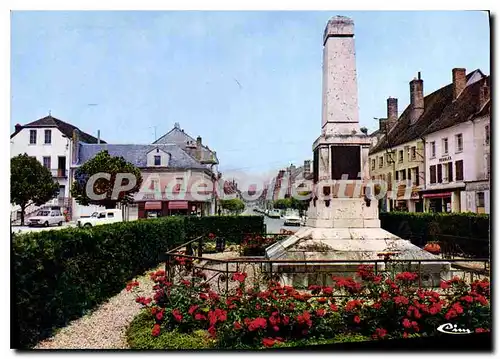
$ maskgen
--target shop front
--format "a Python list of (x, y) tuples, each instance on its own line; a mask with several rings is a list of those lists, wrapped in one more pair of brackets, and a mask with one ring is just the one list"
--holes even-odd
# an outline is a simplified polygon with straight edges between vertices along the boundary
[(174, 200), (175, 201), (151, 201), (137, 202), (138, 210), (138, 218), (155, 218), (167, 216), (176, 216), (189, 215), (204, 216), (207, 212), (209, 203), (201, 202)]
[(424, 200), (426, 204), (426, 210), (429, 212), (452, 212), (452, 192), (441, 192), (439, 193), (427, 193), (423, 195)]

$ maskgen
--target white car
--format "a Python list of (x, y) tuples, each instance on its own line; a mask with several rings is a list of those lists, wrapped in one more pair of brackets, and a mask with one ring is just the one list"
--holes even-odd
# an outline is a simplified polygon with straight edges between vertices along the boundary
[(89, 217), (83, 217), (78, 219), (77, 223), (78, 227), (90, 227), (98, 225), (105, 224), (114, 223), (123, 221), (122, 210), (120, 209), (109, 209), (95, 212)]
[(284, 216), (284, 226), (292, 225), (299, 226), (300, 226), (302, 221), (301, 217), (296, 214), (292, 213), (290, 213)]
[(281, 211), (278, 209), (274, 209), (269, 211), (268, 216), (271, 218), (280, 218), (281, 216)]
[(28, 226), (35, 226), (39, 225), (47, 227), (51, 225), (55, 225), (62, 226), (63, 222), (66, 220), (59, 209), (44, 209), (39, 211), (36, 215), (28, 219)]

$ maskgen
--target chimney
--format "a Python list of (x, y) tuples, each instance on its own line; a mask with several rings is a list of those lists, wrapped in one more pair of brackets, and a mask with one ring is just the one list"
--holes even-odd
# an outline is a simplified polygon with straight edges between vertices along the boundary
[(490, 89), (488, 84), (487, 83), (485, 80), (480, 88), (479, 98), (478, 105), (478, 110), (479, 112), (490, 99)]
[(73, 164), (77, 164), (79, 160), (79, 148), (80, 136), (78, 128), (73, 130), (72, 143), (72, 162)]
[(412, 124), (416, 122), (424, 112), (424, 106), (423, 85), (423, 81), (421, 78), (421, 74), (422, 73), (418, 72), (418, 78), (414, 78), (410, 83), (410, 123)]
[(311, 161), (309, 160), (304, 160), (304, 170), (303, 174), (304, 178), (306, 178), (310, 175), (311, 171)]
[(98, 130), (97, 133), (97, 144), (100, 144), (101, 143), (100, 138), (100, 130)]
[(453, 100), (456, 100), (465, 88), (466, 86), (466, 69), (464, 68), (455, 68), (452, 70), (453, 90)]
[(22, 125), (18, 124), (16, 124), (15, 127), (15, 131), (16, 133), (20, 131), (21, 131), (22, 127)]
[(201, 136), (198, 136), (196, 140), (196, 157), (200, 162), (202, 159), (202, 140)]
[(398, 99), (396, 98), (389, 97), (387, 100), (387, 119), (390, 120), (397, 120), (398, 118)]

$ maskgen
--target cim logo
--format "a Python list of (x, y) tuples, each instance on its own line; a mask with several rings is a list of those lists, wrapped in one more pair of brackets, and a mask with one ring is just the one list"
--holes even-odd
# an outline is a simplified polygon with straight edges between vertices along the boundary
[(455, 323), (454, 325), (450, 323), (445, 323), (437, 328), (437, 330), (443, 333), (450, 334), (469, 334), (473, 332), (468, 329), (457, 328), (457, 326)]

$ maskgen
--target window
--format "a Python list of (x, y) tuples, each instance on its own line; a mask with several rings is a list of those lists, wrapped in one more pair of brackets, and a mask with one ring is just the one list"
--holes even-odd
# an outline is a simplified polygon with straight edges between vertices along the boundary
[(447, 138), (443, 138), (442, 141), (442, 152), (443, 156), (444, 154), (448, 154), (448, 140)]
[(410, 168), (408, 168), (407, 172), (408, 170), (408, 177), (407, 175), (408, 180), (411, 180), (412, 178), (412, 174), (411, 176), (412, 169)]
[(43, 157), (43, 166), (50, 170), (51, 166), (51, 157)]
[(436, 156), (436, 148), (434, 140), (433, 142), (430, 142), (430, 157), (433, 158)]
[(30, 130), (30, 142), (28, 143), (32, 144), (36, 144), (37, 131), (35, 130)]
[(430, 173), (430, 182), (431, 184), (435, 184), (436, 182), (436, 167), (437, 166), (433, 165), (429, 167)]
[(401, 170), (401, 174), (400, 176), (401, 180), (406, 180), (406, 170)]
[(395, 180), (398, 181), (399, 179), (399, 171), (395, 171)]
[(160, 166), (161, 164), (161, 156), (156, 156), (155, 154), (154, 159), (154, 165), (156, 166)]
[(443, 182), (442, 175), (442, 166), (443, 165), (439, 164), (437, 166), (437, 181), (438, 183), (442, 183)]
[(460, 161), (455, 161), (455, 169), (456, 179), (457, 181), (461, 181), (464, 179), (463, 174), (463, 160), (458, 160)]
[(488, 145), (490, 144), (490, 129), (489, 125), (486, 125), (485, 128), (485, 144)]
[(443, 182), (452, 182), (453, 180), (453, 169), (452, 162), (448, 162), (450, 163), (443, 164), (443, 168), (444, 174)]
[(463, 138), (462, 134), (457, 134), (455, 137), (456, 147), (456, 151), (454, 152), (462, 152), (463, 150)]
[(114, 218), (114, 213), (112, 212), (108, 212), (107, 215), (108, 218)]
[(384, 164), (384, 158), (383, 156), (379, 158), (379, 168), (382, 168)]
[(414, 146), (412, 147), (411, 148), (411, 160), (415, 160), (416, 158), (416, 147)]
[(375, 159), (372, 159), (372, 170), (376, 169), (375, 168), (376, 163), (375, 165)]
[(420, 175), (419, 172), (419, 167), (417, 167), (419, 166), (415, 167), (415, 185), (418, 186), (420, 185), (419, 180)]
[(105, 212), (101, 212), (103, 213), (99, 213), (97, 218), (105, 218), (106, 214)]
[(403, 162), (403, 152), (404, 154), (403, 150), (400, 150), (399, 153), (398, 162), (401, 163)]
[(485, 207), (485, 199), (484, 192), (477, 192), (476, 199), (476, 206), (479, 207)]
[(488, 180), (490, 177), (490, 155), (488, 152), (486, 155), (486, 173)]
[(44, 134), (45, 142), (43, 143), (47, 144), (51, 144), (51, 130), (49, 129), (47, 130), (45, 130)]

